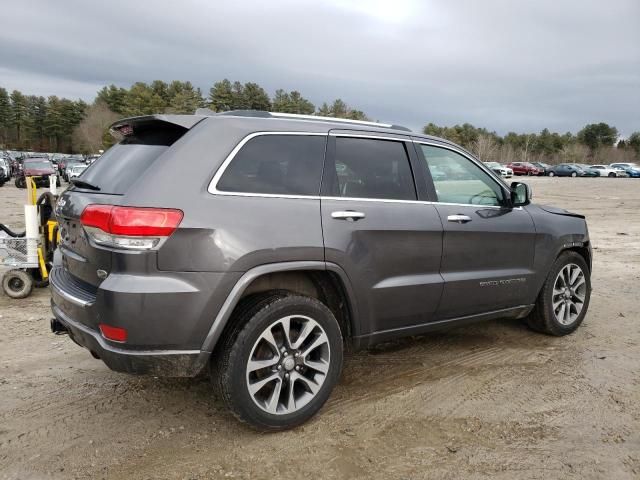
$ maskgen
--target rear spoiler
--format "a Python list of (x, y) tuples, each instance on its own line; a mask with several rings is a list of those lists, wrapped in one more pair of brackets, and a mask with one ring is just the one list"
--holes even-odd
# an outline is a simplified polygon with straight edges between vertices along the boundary
[(112, 136), (118, 140), (135, 135), (135, 133), (141, 130), (147, 130), (155, 127), (167, 129), (165, 128), (181, 129), (185, 132), (207, 117), (207, 115), (156, 114), (152, 115), (132, 117), (119, 120), (114, 123), (109, 127), (109, 131)]

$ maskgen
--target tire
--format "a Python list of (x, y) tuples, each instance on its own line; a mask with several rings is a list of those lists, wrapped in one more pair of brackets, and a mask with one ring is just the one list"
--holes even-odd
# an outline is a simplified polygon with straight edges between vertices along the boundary
[(608, 174), (608, 177), (616, 177), (616, 174), (612, 172)]
[(27, 272), (18, 269), (14, 269), (6, 272), (2, 278), (2, 287), (5, 294), (11, 298), (16, 299), (25, 298), (31, 294), (33, 287), (33, 279)]
[[(552, 267), (537, 299), (534, 309), (527, 318), (528, 326), (536, 331), (550, 335), (561, 336), (571, 333), (577, 329), (582, 322), (587, 312), (589, 306), (591, 290), (590, 271), (583, 257), (576, 252), (566, 251), (557, 258)], [(570, 307), (567, 314), (567, 299), (564, 293), (556, 293), (562, 290), (562, 285), (566, 278), (565, 272), (570, 271), (569, 276), (573, 277), (571, 272), (575, 272), (575, 267), (579, 268), (582, 274), (582, 278), (578, 276), (572, 285), (570, 281), (571, 301), (574, 306)], [(579, 295), (582, 296), (580, 311), (577, 310)], [(578, 284), (581, 279), (584, 281), (577, 287), (571, 286)], [(554, 299), (557, 306), (554, 309)], [(563, 279), (559, 280), (562, 274)]]
[(533, 172), (529, 171), (527, 173), (528, 176), (533, 176)]
[(572, 172), (571, 175), (571, 177), (575, 177), (573, 178), (577, 177), (577, 172)]
[[(290, 429), (303, 423), (315, 415), (329, 397), (340, 376), (343, 357), (342, 334), (338, 323), (331, 311), (321, 302), (313, 298), (281, 292), (276, 292), (264, 295), (251, 297), (238, 307), (231, 320), (235, 326), (227, 334), (222, 342), (221, 350), (212, 360), (212, 378), (226, 405), (239, 420), (247, 423), (258, 430), (271, 431)], [(289, 342), (285, 347), (283, 321), (291, 324)], [(249, 364), (252, 359), (263, 363), (262, 367), (250, 371)], [(274, 339), (280, 351), (284, 347), (286, 351), (277, 352), (270, 341), (265, 340), (265, 336)], [(296, 345), (299, 335), (308, 330), (300, 346)], [(251, 392), (250, 385), (262, 384)], [(289, 402), (291, 392), (294, 400)], [(306, 350), (306, 355), (297, 355)]]
[(551, 170), (548, 174), (549, 177), (554, 177), (555, 175), (556, 174), (552, 171)]
[(26, 179), (23, 177), (17, 177), (15, 181), (15, 186), (18, 188), (26, 188)]

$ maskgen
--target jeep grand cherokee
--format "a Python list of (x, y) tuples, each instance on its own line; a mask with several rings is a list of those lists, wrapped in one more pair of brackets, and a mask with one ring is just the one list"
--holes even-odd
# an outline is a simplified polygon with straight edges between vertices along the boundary
[(345, 347), (366, 348), (376, 343), (451, 325), (496, 318), (525, 319), (532, 329), (556, 336), (573, 332), (586, 316), (590, 295), (591, 247), (584, 217), (561, 209), (531, 204), (528, 186), (519, 182), (508, 185), (464, 149), (446, 140), (413, 133), (401, 127), (328, 118), (240, 111), (221, 114), (200, 111), (195, 115), (155, 115), (120, 120), (111, 129), (121, 140), (83, 173), (60, 198), (56, 209), (62, 238), (50, 276), (54, 332), (64, 332), (116, 371), (190, 377), (208, 368), (222, 396), (236, 416), (262, 430), (290, 428), (307, 420), (321, 408), (339, 379)]

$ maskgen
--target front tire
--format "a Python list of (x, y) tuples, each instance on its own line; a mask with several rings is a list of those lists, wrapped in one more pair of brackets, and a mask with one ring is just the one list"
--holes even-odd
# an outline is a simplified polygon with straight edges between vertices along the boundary
[(575, 252), (565, 251), (557, 258), (553, 265), (538, 297), (534, 309), (527, 319), (529, 327), (539, 332), (556, 336), (562, 336), (574, 332), (582, 322), (587, 312), (590, 300), (591, 289), (590, 272), (586, 262), (582, 256)]
[(573, 178), (577, 177), (577, 172), (572, 172), (571, 175), (571, 177), (575, 177)]
[(26, 179), (23, 177), (17, 177), (15, 181), (15, 186), (18, 188), (26, 188)]
[(321, 302), (313, 298), (281, 292), (247, 299), (237, 310), (232, 320), (236, 326), (226, 337), (220, 352), (212, 365), (214, 379), (225, 403), (237, 418), (260, 430), (274, 431), (292, 428), (303, 423), (315, 415), (329, 397), (340, 376), (343, 357), (342, 334), (338, 323), (332, 312)]

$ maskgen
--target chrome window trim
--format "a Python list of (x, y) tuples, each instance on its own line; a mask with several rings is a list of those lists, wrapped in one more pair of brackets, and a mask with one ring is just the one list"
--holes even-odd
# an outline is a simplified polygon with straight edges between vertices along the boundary
[[(243, 146), (252, 139), (259, 136), (272, 135), (325, 136), (362, 138), (409, 142), (416, 144), (421, 144), (448, 149), (463, 156), (489, 174), (495, 180), (495, 175), (486, 167), (460, 149), (445, 144), (412, 138), (409, 133), (406, 137), (399, 137), (352, 133), (338, 133), (330, 131), (326, 133), (318, 132), (284, 131), (259, 131), (247, 135), (235, 146), (217, 170), (210, 183), (207, 190), (209, 194), (228, 196), (268, 198), (320, 200), (335, 200), (355, 202), (405, 203), (414, 204), (455, 206), (498, 209), (509, 208), (505, 206), (452, 203), (417, 200), (386, 199), (374, 198), (341, 197), (313, 195), (295, 195), (223, 191), (217, 190), (217, 184), (231, 162)], [(523, 207), (514, 207), (513, 210), (521, 210)]]
[(260, 197), (273, 198), (318, 198), (318, 196), (302, 195), (271, 194), (263, 193), (221, 191), (217, 189), (217, 185), (220, 179), (233, 159), (246, 143), (252, 139), (260, 136), (275, 135), (315, 136), (323, 136), (327, 137), (328, 133), (312, 132), (286, 131), (261, 131), (249, 134), (242, 139), (232, 150), (217, 170), (214, 176), (210, 182), (207, 191), (212, 194), (220, 195)]
[(368, 134), (362, 134), (346, 132), (336, 132), (330, 131), (328, 136), (337, 137), (362, 138), (369, 139), (374, 139), (394, 141), (408, 142), (412, 142), (410, 135), (403, 137), (387, 136)]
[(333, 117), (298, 114), (292, 114), (280, 112), (270, 112), (270, 116), (283, 119), (300, 120), (306, 120), (322, 122), (334, 122), (338, 123), (362, 125), (383, 128), (392, 128), (392, 124), (358, 120), (346, 119)]

